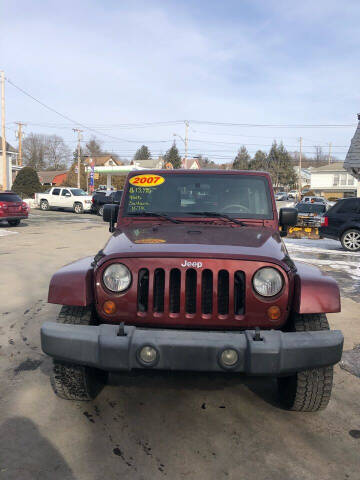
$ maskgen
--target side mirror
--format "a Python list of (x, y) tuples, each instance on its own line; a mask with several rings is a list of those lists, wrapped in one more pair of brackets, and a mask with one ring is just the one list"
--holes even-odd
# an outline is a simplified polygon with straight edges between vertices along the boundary
[(103, 214), (103, 221), (107, 222), (111, 225), (109, 225), (109, 230), (111, 233), (114, 232), (115, 228), (115, 224), (116, 224), (119, 211), (119, 205), (113, 204), (106, 204), (104, 205)]
[(283, 237), (287, 235), (287, 231), (288, 227), (297, 225), (298, 212), (296, 208), (292, 208), (288, 207), (286, 208), (281, 208), (279, 212), (279, 223), (281, 227), (280, 235)]
[(69, 193), (65, 193), (66, 198), (67, 197), (71, 197), (71, 194)]

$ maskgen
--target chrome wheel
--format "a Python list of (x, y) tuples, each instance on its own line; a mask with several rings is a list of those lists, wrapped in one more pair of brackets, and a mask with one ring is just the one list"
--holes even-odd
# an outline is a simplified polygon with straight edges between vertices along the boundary
[(350, 251), (356, 251), (360, 250), (360, 232), (356, 230), (350, 230), (346, 232), (345, 232), (342, 238), (342, 244), (344, 248)]
[(76, 203), (74, 206), (74, 210), (76, 214), (79, 214), (83, 213), (83, 207), (80, 203)]

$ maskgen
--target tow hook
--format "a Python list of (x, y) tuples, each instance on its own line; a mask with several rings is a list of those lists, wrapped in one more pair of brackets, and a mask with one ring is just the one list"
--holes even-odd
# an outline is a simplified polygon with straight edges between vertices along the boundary
[(117, 336), (126, 336), (124, 325), (124, 322), (121, 322), (118, 329), (117, 334)]
[(255, 341), (263, 341), (263, 337), (262, 339), (260, 332), (260, 328), (259, 327), (255, 327), (255, 333), (253, 339)]

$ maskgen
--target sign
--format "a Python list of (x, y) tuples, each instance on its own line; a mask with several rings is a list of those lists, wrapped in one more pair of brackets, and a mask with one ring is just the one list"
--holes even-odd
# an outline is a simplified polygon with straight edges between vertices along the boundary
[(151, 174), (144, 174), (140, 175), (137, 175), (130, 178), (129, 182), (133, 185), (139, 187), (153, 187), (158, 186), (165, 182), (165, 178), (159, 175)]

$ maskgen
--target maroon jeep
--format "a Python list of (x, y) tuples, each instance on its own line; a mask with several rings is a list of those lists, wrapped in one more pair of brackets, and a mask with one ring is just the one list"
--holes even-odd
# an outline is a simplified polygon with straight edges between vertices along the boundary
[(297, 210), (283, 207), (278, 216), (269, 174), (247, 171), (210, 171), (163, 170), (134, 172), (129, 175), (121, 205), (105, 205), (104, 220), (109, 222), (112, 235), (105, 247), (93, 257), (85, 258), (64, 267), (52, 277), (49, 292), (49, 302), (63, 305), (57, 323), (47, 322), (41, 327), (42, 350), (54, 358), (51, 382), (55, 393), (63, 399), (88, 400), (94, 398), (106, 380), (107, 373), (136, 369), (159, 369), (228, 372), (277, 377), (280, 399), (286, 408), (301, 411), (314, 411), (325, 408), (330, 398), (334, 364), (340, 360), (343, 342), (342, 332), (329, 330), (326, 312), (340, 312), (339, 290), (335, 281), (314, 267), (292, 261), (281, 238), (286, 235), (288, 226), (296, 224)]

